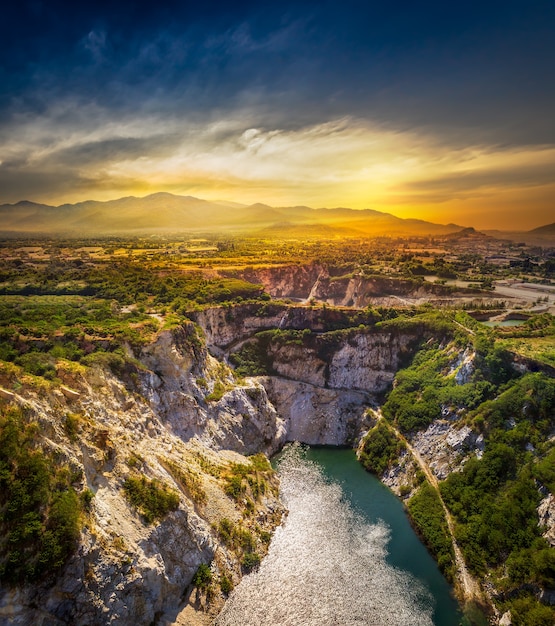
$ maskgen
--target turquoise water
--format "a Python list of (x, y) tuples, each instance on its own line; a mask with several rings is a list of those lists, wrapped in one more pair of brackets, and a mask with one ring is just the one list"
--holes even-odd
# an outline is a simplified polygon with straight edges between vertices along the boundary
[(462, 616), (452, 595), (451, 589), (432, 558), (411, 527), (401, 502), (374, 476), (365, 471), (357, 460), (354, 451), (344, 449), (322, 448), (309, 448), (306, 453), (306, 458), (317, 463), (329, 479), (340, 484), (349, 503), (369, 521), (375, 523), (381, 520), (390, 528), (390, 539), (387, 546), (388, 553), (386, 559), (389, 564), (411, 574), (423, 584), (433, 597), (433, 622), (435, 626), (459, 626)]
[(277, 461), (280, 478), (280, 495), (289, 512), (285, 521), (275, 532), (269, 551), (257, 571), (245, 577), (233, 592), (215, 623), (222, 626), (459, 626), (461, 617), (448, 585), (431, 558), (412, 530), (400, 502), (376, 479), (360, 466), (353, 451), (334, 448), (309, 448), (295, 444), (286, 448)]
[(485, 326), (492, 327), (507, 327), (518, 326), (523, 324), (525, 320), (503, 320), (501, 321), (488, 321), (482, 322)]

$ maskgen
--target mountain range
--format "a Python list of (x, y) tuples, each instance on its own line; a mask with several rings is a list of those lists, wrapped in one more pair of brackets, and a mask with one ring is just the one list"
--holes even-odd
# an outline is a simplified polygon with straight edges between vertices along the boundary
[[(0, 205), (0, 232), (4, 234), (55, 234), (72, 236), (79, 234), (95, 235), (182, 232), (212, 233), (224, 231), (231, 234), (249, 234), (265, 237), (298, 237), (444, 235), (462, 231), (464, 227), (453, 224), (443, 225), (416, 219), (402, 219), (387, 213), (370, 209), (356, 210), (347, 208), (315, 209), (306, 206), (276, 207), (258, 203), (246, 205), (230, 202), (208, 201), (189, 196), (183, 196), (166, 193), (156, 193), (141, 198), (131, 196), (109, 201), (90, 201), (54, 206), (27, 201)], [(542, 228), (554, 230), (553, 225)], [(541, 232), (536, 236), (543, 237)]]

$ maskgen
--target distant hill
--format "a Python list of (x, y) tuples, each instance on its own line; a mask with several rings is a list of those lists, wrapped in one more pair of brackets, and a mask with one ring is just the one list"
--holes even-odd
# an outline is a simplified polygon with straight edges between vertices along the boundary
[(555, 246), (555, 223), (551, 223), (528, 231), (504, 231), (494, 230), (482, 231), (485, 233), (498, 239), (503, 239), (512, 241), (525, 243), (529, 245), (546, 246)]
[(0, 206), (0, 230), (5, 233), (80, 235), (133, 234), (152, 232), (205, 232), (254, 233), (264, 236), (298, 237), (307, 236), (333, 237), (338, 236), (375, 236), (446, 235), (464, 230), (456, 224), (442, 225), (415, 219), (401, 219), (390, 214), (370, 209), (356, 210), (347, 208), (315, 209), (306, 206), (274, 207), (258, 203), (248, 206), (224, 201), (212, 202), (189, 196), (181, 196), (168, 193), (157, 193), (141, 198), (131, 196), (104, 202), (90, 201), (54, 206), (25, 201)]
[(555, 223), (553, 223), (540, 227), (536, 228), (530, 231), (527, 231), (531, 234), (542, 235), (555, 235)]

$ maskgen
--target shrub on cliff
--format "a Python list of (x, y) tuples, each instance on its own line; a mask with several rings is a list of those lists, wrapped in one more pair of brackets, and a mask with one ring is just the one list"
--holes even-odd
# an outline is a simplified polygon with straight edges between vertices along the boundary
[(396, 436), (388, 425), (381, 420), (375, 427), (368, 432), (364, 439), (359, 458), (364, 467), (369, 471), (381, 476), (398, 457), (405, 446)]
[(81, 526), (80, 522), (83, 503), (71, 485), (75, 478), (66, 466), (57, 463), (53, 455), (41, 449), (37, 425), (28, 422), (21, 408), (11, 407), (2, 412), (0, 419), (0, 582), (17, 583), (35, 580), (57, 570), (75, 549)]
[(170, 512), (176, 510), (179, 505), (179, 495), (168, 487), (155, 480), (150, 480), (143, 476), (130, 476), (124, 481), (123, 488), (128, 501), (142, 514), (146, 523), (149, 524), (161, 519)]
[(209, 565), (201, 563), (198, 568), (192, 580), (192, 584), (196, 587), (200, 589), (207, 589), (210, 585), (212, 581), (212, 573)]
[(245, 554), (241, 562), (243, 569), (247, 572), (249, 572), (255, 568), (259, 565), (261, 560), (259, 555), (256, 553), (252, 553), (250, 552)]

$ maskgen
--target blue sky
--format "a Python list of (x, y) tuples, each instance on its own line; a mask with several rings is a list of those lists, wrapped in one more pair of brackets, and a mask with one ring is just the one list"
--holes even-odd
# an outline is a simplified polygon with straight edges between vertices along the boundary
[(72, 2), (23, 2), (4, 7), (0, 31), (0, 202), (15, 202), (24, 198), (51, 203), (165, 191), (245, 202), (370, 207), (401, 215), (493, 227), (497, 225), (531, 228), (554, 220), (555, 208), (555, 2), (329, 2), (317, 2)]

